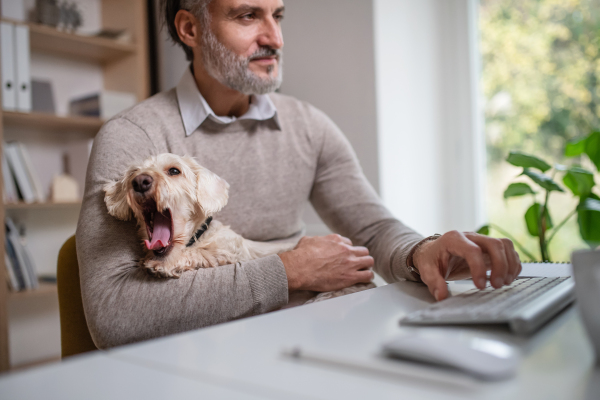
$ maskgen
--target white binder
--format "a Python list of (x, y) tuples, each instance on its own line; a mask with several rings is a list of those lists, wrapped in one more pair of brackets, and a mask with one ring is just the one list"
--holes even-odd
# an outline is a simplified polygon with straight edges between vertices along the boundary
[(32, 107), (31, 88), (30, 65), (29, 29), (29, 27), (25, 25), (17, 25), (15, 28), (15, 49), (16, 71), (16, 77), (17, 87), (16, 85), (17, 110), (23, 112), (30, 112)]
[(0, 10), (2, 18), (4, 18), (19, 21), (26, 21), (26, 11), (25, 7), (24, 0), (0, 0)]
[(0, 50), (1, 64), (2, 86), (2, 106), (4, 110), (13, 111), (16, 109), (16, 90), (15, 55), (14, 46), (15, 42), (14, 38), (15, 34), (15, 30), (14, 25), (6, 22), (0, 22)]

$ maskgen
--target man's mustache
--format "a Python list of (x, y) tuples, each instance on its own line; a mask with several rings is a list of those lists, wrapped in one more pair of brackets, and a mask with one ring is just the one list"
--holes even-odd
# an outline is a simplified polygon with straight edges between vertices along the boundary
[(262, 46), (253, 53), (248, 59), (248, 61), (251, 61), (255, 59), (267, 57), (271, 57), (275, 56), (278, 60), (281, 56), (283, 52), (279, 49), (274, 49), (270, 47), (266, 46)]

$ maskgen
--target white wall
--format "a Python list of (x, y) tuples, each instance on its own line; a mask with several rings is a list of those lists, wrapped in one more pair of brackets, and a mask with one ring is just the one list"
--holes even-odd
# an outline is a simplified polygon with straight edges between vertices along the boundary
[(380, 148), (379, 152), (381, 191), (385, 203), (397, 217), (423, 234), (442, 233), (450, 229), (473, 230), (484, 220), (482, 202), (481, 176), (485, 167), (482, 156), (485, 150), (479, 125), (477, 99), (477, 58), (473, 40), (475, 0), (374, 0), (377, 95)]

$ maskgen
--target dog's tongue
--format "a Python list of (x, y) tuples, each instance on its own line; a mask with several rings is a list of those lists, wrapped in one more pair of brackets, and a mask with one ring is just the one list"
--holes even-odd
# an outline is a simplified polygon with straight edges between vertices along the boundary
[(160, 213), (156, 212), (154, 218), (153, 231), (151, 241), (145, 240), (145, 244), (149, 250), (158, 250), (168, 246), (171, 233), (171, 222), (170, 218)]

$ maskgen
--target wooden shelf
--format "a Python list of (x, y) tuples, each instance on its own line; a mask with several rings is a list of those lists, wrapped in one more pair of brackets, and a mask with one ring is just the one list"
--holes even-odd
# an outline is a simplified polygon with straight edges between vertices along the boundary
[(8, 297), (10, 301), (16, 301), (27, 298), (46, 297), (52, 297), (57, 296), (57, 283), (40, 283), (38, 289), (21, 291), (15, 292), (8, 292)]
[(91, 117), (61, 117), (53, 114), (41, 113), (29, 113), (5, 111), (3, 113), (4, 126), (9, 126), (27, 128), (36, 128), (58, 132), (79, 132), (94, 135), (98, 132), (104, 122), (102, 119)]
[(76, 202), (54, 203), (49, 202), (47, 203), (30, 203), (30, 204), (19, 202), (21, 203), (6, 203), (4, 206), (5, 210), (25, 210), (48, 209), (57, 209), (76, 208), (81, 206), (81, 202)]
[[(90, 62), (98, 62), (102, 64), (109, 63), (136, 53), (136, 44), (123, 43), (110, 39), (64, 32), (49, 26), (33, 23), (24, 23), (29, 26), (30, 36), (30, 46), (32, 50), (69, 58)], [(1, 19), (4, 21), (20, 24), (25, 24), (17, 21)]]

